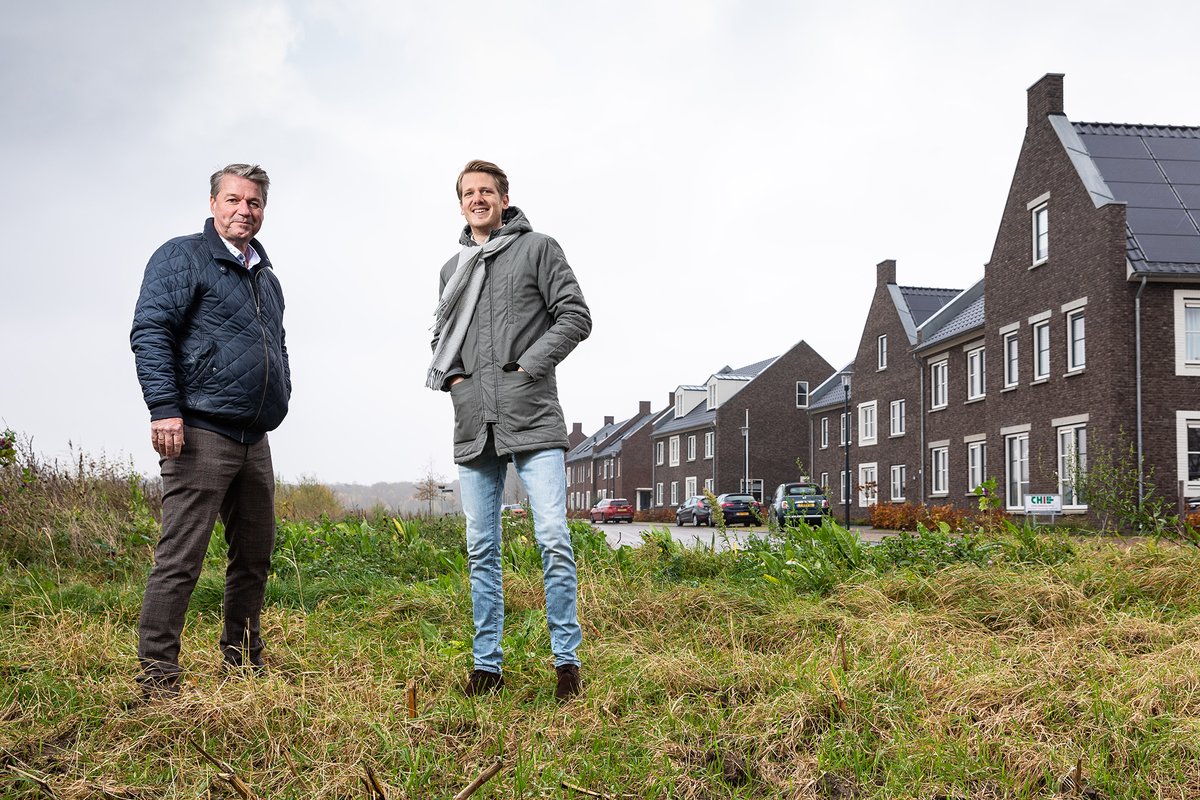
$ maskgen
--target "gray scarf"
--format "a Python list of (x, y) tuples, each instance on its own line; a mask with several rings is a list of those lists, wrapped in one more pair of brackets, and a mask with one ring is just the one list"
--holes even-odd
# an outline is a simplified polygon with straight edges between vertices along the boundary
[(459, 254), (455, 271), (447, 282), (435, 311), (434, 337), (437, 342), (427, 376), (426, 387), (440, 391), (443, 387), (446, 373), (459, 354), (484, 283), (487, 260), (501, 253), (519, 234), (506, 234), (491, 238), (481, 246), (465, 246)]

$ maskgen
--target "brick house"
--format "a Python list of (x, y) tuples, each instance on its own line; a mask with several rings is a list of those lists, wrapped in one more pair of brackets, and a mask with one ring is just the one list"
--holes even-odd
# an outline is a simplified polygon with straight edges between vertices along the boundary
[(994, 475), (1006, 509), (1021, 510), (1025, 493), (1059, 493), (1066, 513), (1087, 512), (1072, 477), (1099, 458), (1110, 459), (1131, 451), (1144, 467), (1140, 492), (1154, 487), (1169, 500), (1200, 495), (1200, 127), (1070, 122), (1063, 112), (1063, 75), (1047, 74), (1028, 90), (1026, 131), (984, 280), (921, 327), (917, 348), (925, 394), (922, 450), (927, 471), (924, 488), (929, 500), (970, 504), (973, 486)]
[(637, 511), (648, 509), (652, 504), (651, 432), (654, 421), (663, 415), (666, 411), (652, 412), (650, 401), (641, 401), (638, 413), (627, 426), (595, 445), (593, 474), (597, 476), (595, 488), (595, 498), (616, 497), (628, 499)]
[(614, 416), (605, 416), (603, 426), (594, 433), (586, 437), (567, 452), (564, 457), (567, 487), (567, 512), (590, 510), (594, 503), (595, 474), (594, 455), (596, 442), (606, 440), (627, 424), (628, 420), (616, 424)]
[[(961, 293), (955, 289), (901, 286), (896, 284), (896, 261), (888, 259), (878, 264), (876, 286), (853, 363), (836, 372), (814, 390), (807, 417), (806, 463), (810, 477), (828, 488), (830, 503), (843, 510), (849, 499), (852, 519), (864, 517), (866, 508), (878, 501), (919, 500), (921, 453), (919, 437), (921, 400), (921, 365), (912, 355), (911, 349), (918, 341), (918, 327)], [(849, 419), (844, 419), (847, 399), (842, 377), (849, 377)], [(845, 471), (847, 434), (851, 439), (849, 450), (850, 472), (848, 480)]]
[(798, 477), (795, 459), (804, 452), (805, 416), (810, 388), (826, 378), (833, 368), (803, 340), (782, 355), (734, 370), (727, 366), (712, 374), (703, 385), (680, 385), (672, 395), (673, 405), (654, 425), (652, 433), (654, 502), (655, 506), (678, 505), (688, 497), (706, 490), (718, 493), (747, 490), (761, 500), (777, 483)]

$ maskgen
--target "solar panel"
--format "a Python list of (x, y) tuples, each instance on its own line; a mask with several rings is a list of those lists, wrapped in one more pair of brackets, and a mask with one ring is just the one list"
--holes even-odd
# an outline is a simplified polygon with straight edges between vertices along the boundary
[(1159, 161), (1158, 164), (1166, 174), (1168, 179), (1172, 184), (1179, 185), (1183, 184), (1200, 185), (1200, 161)]
[(1196, 229), (1186, 211), (1180, 208), (1172, 209), (1150, 208), (1132, 208), (1127, 209), (1127, 220), (1130, 226), (1136, 233), (1141, 241), (1143, 234), (1197, 235)]
[(1200, 186), (1188, 185), (1176, 187), (1176, 191), (1181, 199), (1185, 208), (1195, 210), (1200, 210)]
[(1189, 236), (1145, 234), (1137, 233), (1137, 239), (1148, 261), (1153, 262), (1175, 262), (1200, 263), (1200, 235), (1193, 233)]
[(1180, 160), (1200, 162), (1200, 138), (1169, 138), (1147, 137), (1143, 140), (1156, 158), (1162, 160)]
[(1147, 154), (1146, 148), (1138, 137), (1103, 135), (1081, 135), (1080, 138), (1092, 157), (1144, 158)]
[[(1109, 182), (1108, 184), (1116, 199), (1126, 203), (1129, 207), (1175, 209), (1180, 208), (1180, 202), (1169, 185), (1162, 183), (1145, 183)], [(1195, 199), (1200, 203), (1200, 191)]]
[(1094, 158), (1095, 162), (1106, 182), (1121, 181), (1147, 183), (1165, 183), (1164, 178), (1153, 160), (1147, 157), (1141, 159), (1121, 158)]

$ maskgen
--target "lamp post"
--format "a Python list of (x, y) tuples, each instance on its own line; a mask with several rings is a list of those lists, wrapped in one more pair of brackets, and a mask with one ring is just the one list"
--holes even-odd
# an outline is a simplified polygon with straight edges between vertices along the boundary
[(849, 400), (851, 381), (851, 376), (849, 372), (843, 372), (840, 377), (844, 393), (844, 446), (845, 450), (844, 475), (842, 486), (845, 516), (845, 527), (849, 531), (850, 523), (850, 456), (851, 422), (849, 408)]

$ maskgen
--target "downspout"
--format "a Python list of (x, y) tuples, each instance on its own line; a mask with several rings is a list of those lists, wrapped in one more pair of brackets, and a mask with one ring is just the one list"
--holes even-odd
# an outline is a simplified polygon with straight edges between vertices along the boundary
[(1147, 284), (1147, 276), (1143, 275), (1141, 283), (1135, 296), (1135, 375), (1136, 397), (1136, 426), (1137, 448), (1138, 478), (1138, 509), (1142, 508), (1144, 497), (1143, 427), (1142, 397), (1141, 342), (1141, 300), (1142, 294)]
[(917, 472), (920, 482), (920, 502), (923, 507), (926, 502), (924, 475), (924, 460), (926, 451), (925, 440), (925, 414), (924, 399), (925, 383), (924, 379), (925, 373), (919, 355), (914, 353), (914, 359), (918, 364), (918, 371), (920, 376), (919, 389), (919, 406), (918, 410), (919, 420), (919, 446)]

